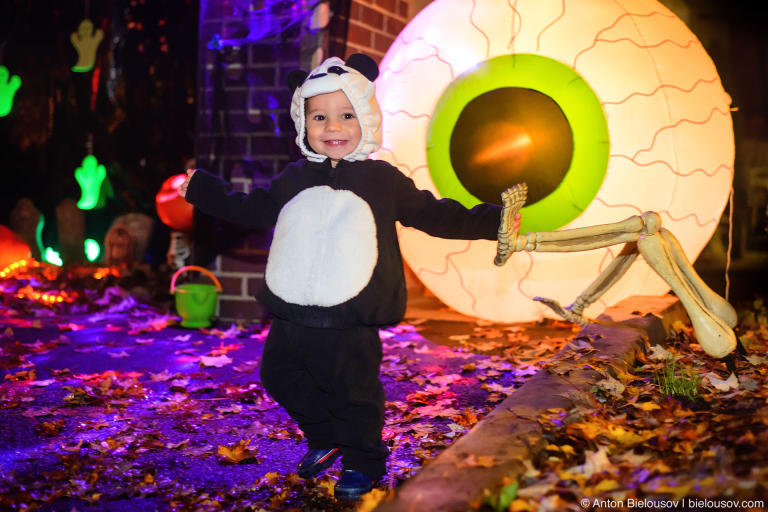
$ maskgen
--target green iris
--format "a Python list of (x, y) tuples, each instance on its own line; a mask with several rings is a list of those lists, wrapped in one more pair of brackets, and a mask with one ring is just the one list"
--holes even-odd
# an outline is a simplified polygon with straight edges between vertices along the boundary
[[(451, 157), (451, 143), (457, 123), (468, 105), (482, 95), (497, 90), (517, 88), (535, 91), (551, 99), (559, 109), (570, 127), (571, 139), (565, 145), (571, 153), (560, 183), (544, 196), (523, 208), (521, 229), (525, 231), (547, 231), (559, 229), (579, 216), (593, 200), (603, 181), (607, 168), (609, 153), (609, 136), (607, 124), (600, 101), (587, 83), (571, 68), (552, 59), (531, 54), (516, 54), (496, 57), (479, 64), (453, 81), (445, 90), (436, 107), (429, 127), (427, 141), (427, 160), (432, 179), (440, 194), (457, 200), (469, 208), (481, 202), (459, 179)], [(489, 111), (488, 117), (503, 122), (498, 112)], [(533, 144), (529, 151), (536, 152), (536, 138)], [(519, 119), (508, 119), (513, 124), (520, 124)]]

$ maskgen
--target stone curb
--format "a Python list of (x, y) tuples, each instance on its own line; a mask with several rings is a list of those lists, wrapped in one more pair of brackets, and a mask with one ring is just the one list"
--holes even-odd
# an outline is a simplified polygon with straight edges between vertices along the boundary
[[(375, 512), (465, 512), (471, 509), (470, 503), (483, 499), (484, 490), (498, 491), (503, 477), (516, 479), (525, 472), (523, 461), (529, 460), (542, 450), (546, 444), (537, 418), (549, 408), (571, 408), (579, 393), (586, 392), (603, 377), (600, 373), (577, 364), (572, 366), (572, 370), (562, 371), (566, 362), (571, 363), (576, 352), (566, 346), (554, 358), (554, 368), (561, 364), (560, 372), (540, 371), (510, 395), (468, 432), (401, 486), (390, 500), (380, 503)], [(688, 322), (688, 318), (678, 299), (670, 295), (659, 297), (631, 297), (608, 309), (593, 323), (581, 330), (574, 338), (589, 337), (595, 350), (588, 356), (604, 359), (606, 369), (615, 368), (625, 371), (632, 366), (645, 338), (653, 345), (663, 342), (672, 324), (676, 321)], [(460, 464), (470, 456), (493, 456), (496, 463), (493, 467), (471, 466)]]

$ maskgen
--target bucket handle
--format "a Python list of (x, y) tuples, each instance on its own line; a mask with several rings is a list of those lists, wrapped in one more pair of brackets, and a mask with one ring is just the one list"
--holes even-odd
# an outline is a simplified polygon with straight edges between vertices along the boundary
[(174, 274), (171, 281), (170, 286), (170, 292), (173, 293), (175, 292), (175, 283), (178, 276), (182, 273), (189, 270), (195, 270), (203, 273), (210, 277), (216, 286), (218, 292), (222, 293), (222, 288), (220, 283), (218, 279), (208, 270), (203, 267), (194, 265), (190, 265), (179, 268)]

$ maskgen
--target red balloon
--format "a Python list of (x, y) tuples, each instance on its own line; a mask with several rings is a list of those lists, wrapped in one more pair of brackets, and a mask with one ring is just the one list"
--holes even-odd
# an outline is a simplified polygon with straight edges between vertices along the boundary
[(0, 225), (0, 270), (17, 261), (25, 259), (29, 260), (31, 257), (31, 252), (29, 246), (14, 232), (6, 226)]
[(178, 174), (166, 179), (156, 197), (156, 207), (158, 215), (162, 222), (173, 229), (184, 231), (192, 230), (193, 224), (193, 206), (184, 199), (179, 193), (179, 188), (186, 178), (186, 174)]

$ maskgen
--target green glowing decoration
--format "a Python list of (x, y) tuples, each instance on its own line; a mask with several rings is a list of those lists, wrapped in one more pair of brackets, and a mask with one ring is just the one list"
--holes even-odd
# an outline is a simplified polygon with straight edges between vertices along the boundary
[(41, 212), (39, 219), (35, 232), (35, 239), (38, 250), (41, 255), (44, 254), (44, 246), (42, 238), (42, 234), (44, 227), (45, 223), (45, 219), (43, 214)]
[(52, 248), (51, 247), (47, 247), (44, 252), (42, 257), (44, 261), (57, 266), (62, 266), (63, 262), (61, 258), (59, 253)]
[(7, 116), (11, 111), (15, 93), (21, 87), (21, 78), (17, 75), (11, 76), (7, 67), (0, 65), (0, 117)]
[(94, 26), (92, 21), (87, 18), (80, 22), (77, 33), (71, 33), (70, 39), (78, 54), (78, 62), (71, 68), (73, 72), (87, 72), (94, 68), (97, 49), (104, 36), (102, 29), (93, 30)]
[(86, 257), (89, 262), (93, 262), (97, 260), (100, 255), (101, 251), (100, 247), (97, 241), (93, 239), (89, 238), (84, 240), (84, 249)]
[(81, 188), (81, 197), (77, 204), (80, 209), (89, 210), (103, 206), (103, 202), (101, 194), (102, 185), (106, 177), (106, 170), (104, 165), (98, 163), (97, 159), (92, 155), (88, 155), (83, 160), (82, 165), (75, 170), (75, 177)]

